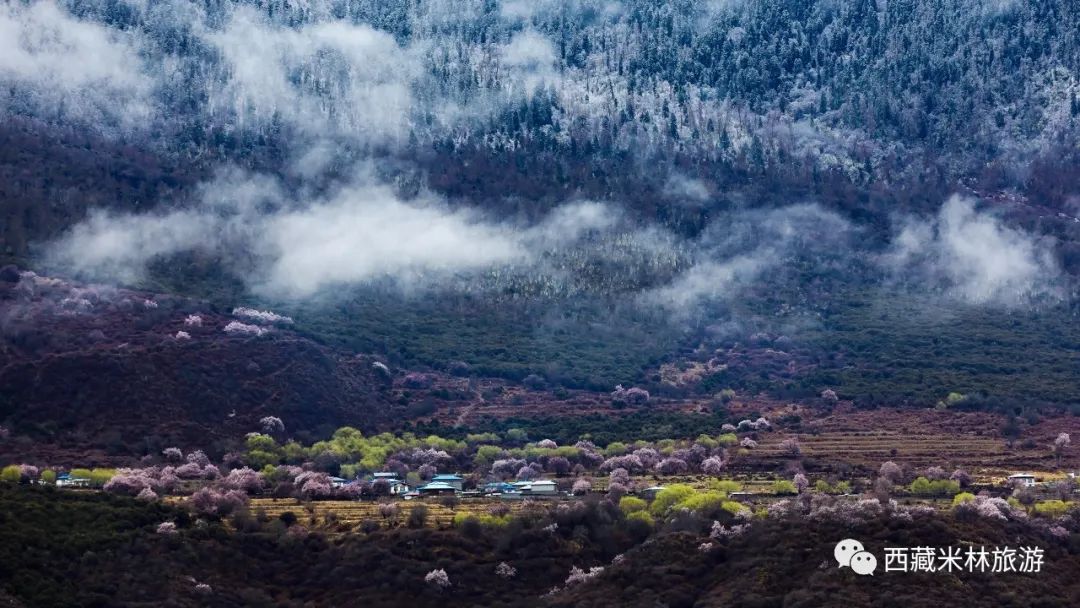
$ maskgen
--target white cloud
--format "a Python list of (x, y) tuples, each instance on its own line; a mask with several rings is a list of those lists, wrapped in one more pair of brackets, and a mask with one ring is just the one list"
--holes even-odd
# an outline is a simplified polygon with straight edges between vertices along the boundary
[(1058, 291), (1054, 282), (1061, 276), (1049, 245), (1034, 236), (1005, 225), (996, 217), (978, 211), (972, 199), (953, 196), (942, 207), (937, 217), (926, 220), (910, 218), (904, 221), (893, 242), (892, 248), (883, 259), (884, 264), (899, 276), (925, 281), (930, 287), (944, 289), (951, 295), (966, 302), (1011, 305), (1017, 304), (1032, 296), (1055, 295)]
[(501, 64), (508, 79), (521, 85), (528, 95), (540, 85), (556, 83), (559, 79), (556, 69), (557, 54), (553, 44), (548, 38), (532, 30), (527, 30), (514, 35), (509, 42), (502, 46), (500, 54)]
[(425, 275), (475, 269), (523, 258), (525, 253), (520, 244), (501, 227), (483, 222), (464, 211), (453, 211), (432, 200), (407, 203), (399, 200), (384, 186), (352, 188), (342, 192), (326, 203), (268, 218), (265, 225), (266, 246), (272, 260), (263, 289), (295, 296), (306, 296), (329, 286), (362, 282), (383, 276), (407, 280)]
[(9, 2), (0, 7), (0, 83), (15, 89), (11, 95), (0, 93), (0, 102), (20, 109), (61, 114), (68, 119), (109, 122), (123, 128), (137, 127), (151, 115), (150, 96), (153, 82), (143, 72), (136, 41), (127, 33), (78, 19), (63, 11), (51, 0), (33, 3)]
[(229, 67), (229, 77), (223, 89), (216, 91), (211, 101), (214, 107), (234, 113), (242, 120), (265, 121), (275, 117), (293, 124), (307, 134), (344, 133), (375, 143), (400, 141), (407, 135), (413, 103), (412, 84), (419, 70), (418, 57), (409, 49), (400, 47), (392, 36), (363, 24), (354, 25), (338, 21), (312, 24), (294, 29), (271, 24), (260, 14), (248, 7), (234, 10), (231, 20), (222, 31), (207, 34), (207, 39), (221, 51)]

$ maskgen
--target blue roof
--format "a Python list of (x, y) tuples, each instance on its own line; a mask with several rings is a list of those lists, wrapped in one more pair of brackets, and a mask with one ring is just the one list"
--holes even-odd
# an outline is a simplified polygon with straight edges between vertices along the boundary
[(444, 482), (431, 482), (417, 489), (420, 490), (455, 490), (456, 488)]
[(450, 480), (459, 481), (463, 480), (463, 478), (454, 474), (442, 474), (432, 477), (433, 481), (445, 481)]

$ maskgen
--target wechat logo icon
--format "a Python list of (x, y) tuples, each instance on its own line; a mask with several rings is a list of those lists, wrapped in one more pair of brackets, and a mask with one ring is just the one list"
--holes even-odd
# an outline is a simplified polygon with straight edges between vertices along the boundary
[(834, 551), (834, 556), (840, 568), (849, 567), (856, 573), (860, 575), (873, 575), (877, 565), (876, 557), (865, 549), (861, 542), (853, 539), (845, 539), (836, 544)]

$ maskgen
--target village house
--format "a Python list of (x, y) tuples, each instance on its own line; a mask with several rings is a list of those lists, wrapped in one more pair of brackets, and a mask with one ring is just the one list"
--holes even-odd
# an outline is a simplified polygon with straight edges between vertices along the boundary
[(1035, 476), (1029, 473), (1016, 473), (1008, 476), (1008, 485), (1012, 487), (1033, 487), (1036, 485)]
[(434, 496), (453, 495), (457, 493), (458, 489), (446, 482), (440, 481), (433, 481), (418, 488), (417, 491), (420, 496)]
[(452, 487), (456, 491), (462, 491), (463, 489), (464, 478), (461, 477), (455, 474), (440, 474), (433, 477), (431, 481), (434, 482), (444, 483)]

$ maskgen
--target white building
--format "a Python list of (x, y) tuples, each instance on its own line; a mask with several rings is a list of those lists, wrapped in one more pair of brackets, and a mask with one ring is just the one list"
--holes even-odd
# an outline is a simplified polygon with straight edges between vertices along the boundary
[(1015, 487), (1033, 487), (1036, 485), (1035, 476), (1029, 473), (1016, 473), (1008, 476), (1008, 485)]

